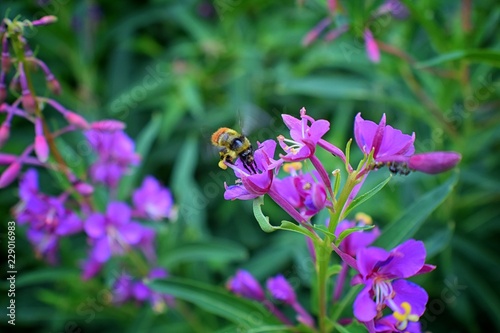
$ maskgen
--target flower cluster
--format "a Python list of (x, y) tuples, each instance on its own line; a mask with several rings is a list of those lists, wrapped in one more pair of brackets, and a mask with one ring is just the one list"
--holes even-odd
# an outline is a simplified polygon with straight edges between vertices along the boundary
[[(365, 214), (358, 213), (353, 221), (344, 220), (364, 182), (369, 174), (387, 166), (392, 174), (407, 175), (414, 171), (435, 174), (450, 170), (460, 161), (461, 155), (455, 152), (431, 152), (416, 154), (414, 146), (415, 134), (407, 134), (386, 124), (385, 113), (378, 124), (357, 115), (354, 122), (354, 138), (363, 156), (355, 170), (350, 164), (350, 142), (345, 152), (323, 138), (330, 128), (330, 123), (325, 120), (314, 120), (303, 107), (300, 112), (300, 119), (289, 115), (282, 115), (283, 121), (290, 131), (290, 139), (281, 135), (276, 139), (283, 151), (276, 160), (275, 153), (277, 145), (274, 140), (265, 140), (255, 151), (254, 158), (257, 166), (255, 172), (249, 172), (240, 161), (227, 165), (233, 169), (238, 179), (234, 185), (226, 185), (225, 198), (229, 200), (245, 200), (254, 199), (266, 194), (272, 199), (300, 225), (292, 229), (307, 236), (307, 240), (318, 277), (319, 308), (324, 310), (318, 314), (318, 325), (321, 332), (326, 330), (326, 269), (323, 265), (328, 264), (330, 253), (335, 252), (341, 260), (332, 294), (333, 301), (339, 301), (344, 291), (349, 269), (357, 271), (350, 284), (364, 286), (353, 304), (353, 316), (371, 332), (420, 332), (419, 318), (423, 315), (428, 297), (424, 289), (406, 279), (416, 275), (432, 271), (436, 267), (425, 264), (426, 252), (422, 242), (410, 239), (391, 250), (370, 246), (382, 232), (373, 226), (371, 218)], [(316, 324), (311, 317), (300, 305), (293, 291), (281, 276), (268, 280), (267, 286), (271, 296), (296, 310), (299, 322), (312, 327)], [(256, 280), (248, 272), (240, 271), (228, 282), (228, 288), (234, 293), (266, 304), (265, 294)], [(318, 147), (324, 149), (341, 160), (347, 173), (347, 178), (341, 188), (340, 170), (331, 170), (316, 157)], [(326, 208), (331, 216), (325, 225), (313, 225), (310, 219)], [(267, 232), (291, 227), (266, 227), (271, 223), (257, 213), (256, 217)], [(265, 306), (287, 325), (289, 321), (272, 306)], [(311, 165), (314, 169), (304, 172), (304, 165)]]
[[(34, 131), (33, 141), (19, 155), (0, 153), (0, 164), (8, 166), (0, 175), (0, 188), (8, 186), (19, 177), (19, 202), (12, 211), (17, 222), (27, 228), (27, 237), (34, 249), (37, 256), (55, 265), (58, 261), (59, 244), (66, 236), (86, 237), (90, 255), (82, 264), (82, 279), (94, 278), (112, 258), (123, 261), (124, 273), (117, 279), (114, 298), (118, 304), (132, 298), (139, 302), (149, 301), (155, 310), (160, 310), (166, 305), (172, 305), (172, 297), (151, 292), (142, 279), (165, 278), (169, 274), (163, 269), (158, 267), (155, 251), (155, 239), (161, 228), (153, 228), (144, 222), (171, 220), (177, 218), (171, 192), (152, 176), (146, 177), (140, 187), (121, 200), (117, 200), (117, 188), (131, 167), (138, 165), (140, 158), (135, 149), (135, 143), (125, 132), (125, 124), (115, 120), (88, 122), (81, 115), (67, 109), (52, 98), (37, 96), (32, 83), (33, 69), (40, 69), (44, 74), (47, 85), (53, 94), (60, 94), (60, 85), (46, 64), (41, 60), (35, 57), (23, 35), (24, 29), (54, 22), (56, 17), (48, 16), (34, 22), (4, 19), (0, 25), (0, 36), (2, 43), (0, 81), (0, 112), (6, 115), (0, 128), (0, 146), (8, 141), (13, 118), (17, 117), (33, 125)], [(55, 141), (68, 132), (82, 132), (82, 139), (94, 156), (87, 171), (83, 168), (70, 168), (58, 149)], [(44, 193), (38, 179), (46, 176), (47, 172), (39, 172), (34, 166), (56, 173), (60, 191), (57, 196)], [(54, 130), (45, 122), (46, 113), (55, 110), (65, 119), (64, 127)], [(11, 90), (20, 96), (11, 101), (6, 89), (9, 77)], [(23, 174), (23, 165), (31, 166)], [(126, 264), (132, 261), (134, 265)]]

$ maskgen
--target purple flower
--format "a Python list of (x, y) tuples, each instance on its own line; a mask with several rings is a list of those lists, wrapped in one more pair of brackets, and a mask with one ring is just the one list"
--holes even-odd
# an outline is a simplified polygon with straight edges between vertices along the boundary
[(138, 223), (131, 221), (131, 209), (125, 203), (119, 202), (111, 202), (108, 206), (105, 214), (94, 213), (89, 216), (85, 224), (85, 230), (88, 236), (93, 240), (94, 244), (93, 250), (91, 256), (98, 262), (103, 263), (107, 261), (112, 255), (125, 253), (130, 247), (139, 243), (143, 233), (143, 227)]
[(369, 155), (372, 150), (375, 162), (380, 163), (407, 161), (410, 156), (414, 154), (414, 146), (415, 134), (410, 135), (404, 134), (399, 130), (395, 129), (389, 125), (386, 125), (385, 113), (378, 125), (371, 121), (363, 119), (359, 112), (355, 119), (354, 132), (356, 141), (359, 147), (365, 155)]
[(352, 284), (364, 284), (363, 288), (354, 301), (354, 315), (359, 321), (363, 322), (369, 327), (373, 326), (373, 321), (380, 317), (384, 308), (389, 307), (394, 313), (397, 320), (396, 326), (403, 330), (409, 322), (416, 322), (423, 313), (428, 299), (427, 293), (419, 286), (404, 279), (430, 271), (436, 267), (425, 264), (426, 251), (423, 242), (410, 239), (389, 252), (383, 249), (374, 247), (360, 249), (357, 254), (357, 267), (360, 273), (353, 278)]
[(316, 214), (330, 203), (327, 199), (327, 192), (323, 183), (318, 181), (320, 177), (317, 171), (313, 171), (305, 174), (295, 169), (301, 167), (301, 163), (298, 162), (284, 164), (284, 171), (289, 170), (291, 175), (282, 179), (275, 179), (274, 184), (273, 185), (277, 192), (282, 194), (285, 199), (294, 207), (297, 208), (304, 217), (310, 217)]
[(249, 200), (265, 194), (270, 190), (274, 175), (273, 170), (277, 162), (272, 159), (274, 155), (276, 144), (273, 140), (267, 140), (262, 143), (254, 153), (254, 159), (258, 172), (254, 174), (247, 171), (240, 159), (237, 160), (235, 164), (228, 164), (228, 166), (234, 170), (235, 174), (240, 180), (241, 184), (229, 186), (225, 185), (225, 189), (224, 198), (227, 200), (233, 200), (237, 199), (244, 200)]
[(29, 169), (20, 182), (19, 191), (21, 200), (14, 209), (14, 215), (19, 224), (27, 224), (29, 227), (27, 235), (34, 248), (38, 256), (47, 258), (49, 262), (55, 263), (58, 246), (59, 238), (63, 236), (71, 235), (79, 232), (83, 229), (82, 222), (78, 215), (65, 207), (66, 194), (59, 197), (54, 197), (48, 196), (40, 192), (38, 186), (38, 175), (36, 169)]
[(227, 289), (237, 295), (247, 298), (259, 301), (264, 301), (265, 299), (264, 291), (259, 283), (248, 271), (240, 269), (236, 273), (232, 278), (230, 278), (226, 285)]
[(165, 218), (171, 219), (175, 217), (175, 212), (173, 209), (173, 201), (171, 193), (167, 188), (161, 186), (159, 182), (153, 176), (148, 176), (143, 181), (141, 187), (135, 190), (132, 197), (134, 208), (133, 214), (138, 217), (145, 218), (149, 218), (155, 221), (158, 221)]
[[(303, 108), (300, 110), (301, 120), (286, 114), (281, 115), (285, 124), (290, 130), (290, 135), (293, 140), (286, 139), (282, 136), (278, 137), (280, 145), (287, 154), (280, 157), (285, 161), (291, 162), (304, 160), (310, 158), (314, 155), (317, 146), (322, 136), (328, 132), (330, 125), (328, 121), (321, 119), (316, 121), (311, 117), (305, 114), (307, 109)], [(285, 142), (292, 143), (292, 146), (288, 146)]]
[(409, 158), (408, 166), (410, 169), (419, 171), (430, 174), (435, 174), (447, 171), (454, 167), (459, 163), (461, 159), (461, 155), (455, 152), (427, 152), (429, 153), (415, 154)]
[(120, 129), (115, 130), (115, 126), (110, 126), (111, 129), (107, 129), (106, 123), (115, 124), (111, 121), (98, 122), (99, 126), (92, 124), (92, 129), (84, 132), (92, 148), (97, 152), (98, 158), (93, 164), (90, 171), (92, 177), (94, 181), (103, 183), (113, 188), (117, 186), (120, 180), (129, 167), (138, 163), (140, 159), (138, 155), (134, 152), (135, 146), (133, 140), (129, 137)]

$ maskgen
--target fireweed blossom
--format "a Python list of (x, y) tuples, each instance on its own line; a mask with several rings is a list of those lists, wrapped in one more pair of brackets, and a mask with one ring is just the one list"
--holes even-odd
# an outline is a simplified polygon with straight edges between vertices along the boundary
[(274, 185), (277, 192), (282, 193), (285, 199), (307, 219), (313, 216), (326, 207), (326, 206), (331, 204), (327, 199), (327, 191), (323, 183), (319, 181), (318, 182), (319, 176), (318, 172), (314, 170), (308, 173), (302, 173), (301, 168), (302, 167), (300, 162), (295, 162), (291, 163), (286, 163), (282, 166), (284, 171), (290, 173), (290, 175), (281, 179), (277, 178), (274, 181)]
[(86, 220), (84, 228), (88, 236), (92, 239), (94, 244), (91, 256), (98, 262), (104, 263), (113, 255), (120, 255), (125, 253), (133, 246), (139, 243), (144, 229), (142, 225), (131, 220), (131, 210), (129, 206), (122, 202), (111, 202), (108, 206), (105, 214), (97, 213), (91, 214)]
[(52, 197), (44, 194), (39, 191), (38, 182), (38, 172), (34, 169), (29, 169), (24, 175), (19, 185), (21, 202), (12, 210), (17, 221), (21, 225), (28, 225), (27, 237), (32, 244), (38, 256), (46, 258), (50, 263), (55, 264), (57, 261), (57, 256), (59, 240), (62, 237), (78, 233), (83, 229), (82, 221), (78, 215), (68, 209), (64, 206), (67, 196), (64, 194), (59, 197)]
[[(378, 323), (380, 328), (385, 325), (391, 325), (398, 329), (393, 332), (405, 331), (411, 322), (416, 323), (425, 310), (428, 297), (424, 289), (406, 279), (412, 276), (432, 271), (436, 267), (425, 263), (426, 252), (423, 242), (410, 239), (390, 251), (375, 247), (361, 248), (357, 254), (357, 269), (360, 273), (352, 279), (352, 285), (360, 284), (365, 285), (354, 301), (354, 316), (366, 325), (370, 332), (376, 332), (375, 327)], [(393, 319), (388, 319), (377, 322), (386, 307), (393, 311)]]
[(171, 192), (160, 184), (158, 180), (151, 176), (147, 176), (143, 181), (141, 187), (135, 190), (132, 196), (132, 200), (134, 205), (133, 216), (141, 218), (148, 218), (157, 221), (167, 218), (170, 219), (174, 219), (176, 214), (173, 205), (173, 200)]
[(97, 159), (92, 165), (90, 171), (93, 180), (111, 187), (116, 188), (120, 180), (130, 167), (138, 164), (140, 160), (139, 155), (134, 152), (135, 144), (131, 138), (124, 132), (118, 124), (115, 126), (108, 126), (109, 121), (101, 121), (96, 124), (100, 126), (93, 126), (93, 128), (85, 132), (85, 134), (93, 150), (97, 152)]
[(386, 118), (384, 113), (379, 124), (363, 119), (360, 113), (355, 118), (354, 132), (357, 145), (365, 155), (369, 155), (373, 150), (373, 156), (374, 164), (367, 166), (365, 172), (387, 165), (391, 172), (407, 175), (412, 170), (433, 174), (440, 173), (451, 169), (460, 161), (461, 155), (455, 152), (435, 152), (415, 154), (414, 142), (415, 140), (415, 132), (411, 135), (405, 134), (389, 125), (386, 125)]

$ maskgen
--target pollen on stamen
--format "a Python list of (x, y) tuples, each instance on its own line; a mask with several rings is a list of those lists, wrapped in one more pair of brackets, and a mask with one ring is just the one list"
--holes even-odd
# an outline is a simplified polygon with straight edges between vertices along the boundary
[(291, 162), (289, 163), (284, 163), (283, 166), (283, 170), (287, 173), (289, 173), (293, 171), (297, 171), (302, 169), (302, 163), (300, 162)]
[(355, 217), (356, 222), (360, 222), (366, 225), (371, 225), (373, 224), (373, 220), (372, 217), (364, 213), (360, 212), (356, 214)]

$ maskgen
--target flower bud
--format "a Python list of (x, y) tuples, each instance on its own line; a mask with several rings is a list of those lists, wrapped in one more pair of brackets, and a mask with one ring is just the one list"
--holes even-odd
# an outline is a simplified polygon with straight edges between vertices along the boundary
[(17, 177), (21, 169), (21, 163), (17, 160), (16, 159), (0, 176), (0, 188), (4, 188), (11, 184)]
[(47, 161), (48, 160), (49, 152), (49, 147), (46, 139), (45, 136), (41, 135), (36, 135), (35, 138), (34, 148), (39, 161), (43, 163)]
[(7, 92), (6, 87), (4, 83), (0, 83), (0, 103), (2, 103), (6, 100), (7, 94)]
[(265, 295), (263, 290), (259, 283), (248, 271), (242, 270), (238, 270), (235, 276), (231, 278), (228, 282), (226, 287), (232, 292), (243, 297), (256, 300), (261, 301), (265, 300)]
[(380, 61), (380, 51), (378, 47), (377, 43), (373, 36), (372, 32), (368, 29), (365, 29), (364, 35), (366, 47), (366, 49), (368, 57), (372, 62), (377, 63)]
[(410, 157), (408, 165), (410, 169), (419, 171), (430, 174), (435, 174), (447, 171), (451, 169), (457, 165), (461, 159), (461, 154), (454, 152), (441, 152), (429, 152), (428, 153), (416, 154)]
[(53, 78), (47, 79), (47, 83), (48, 87), (51, 91), (53, 93), (57, 95), (59, 95), (61, 91), (61, 87), (59, 82), (55, 77), (51, 77)]
[(8, 154), (2, 153), (0, 153), (0, 165), (8, 165), (12, 163), (17, 160), (18, 157), (15, 155)]
[(23, 91), (23, 93), (21, 99), (21, 100), (24, 110), (30, 114), (34, 114), (36, 109), (36, 101), (32, 94), (28, 91)]
[(285, 304), (292, 305), (296, 302), (296, 295), (292, 287), (289, 283), (284, 277), (283, 275), (278, 275), (275, 277), (269, 278), (266, 283), (267, 288), (273, 297), (274, 298), (285, 303)]
[(3, 147), (3, 146), (8, 139), (10, 134), (10, 124), (6, 122), (5, 122), (1, 125), (0, 130), (0, 148)]
[(95, 130), (106, 131), (112, 132), (117, 131), (119, 131), (125, 129), (125, 123), (115, 120), (103, 120), (95, 122), (91, 123), (91, 128)]
[(80, 129), (88, 129), (91, 127), (88, 123), (83, 117), (76, 113), (70, 111), (66, 111), (68, 112), (65, 112), (64, 116), (68, 122), (69, 123), (75, 126)]
[(53, 15), (46, 15), (48, 16), (44, 16), (37, 20), (31, 22), (35, 26), (41, 25), (45, 25), (53, 23), (57, 21), (57, 17)]
[(94, 187), (91, 185), (87, 183), (81, 181), (77, 181), (74, 185), (75, 188), (77, 192), (84, 196), (88, 196), (92, 194), (94, 191)]

